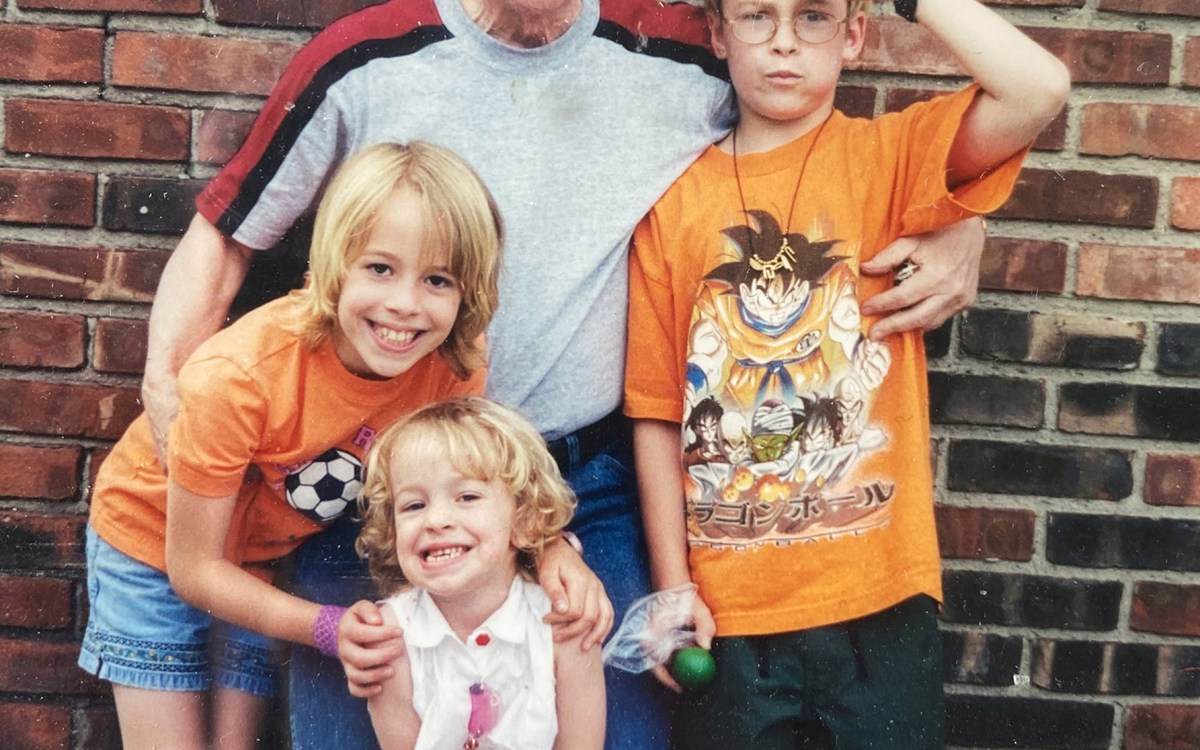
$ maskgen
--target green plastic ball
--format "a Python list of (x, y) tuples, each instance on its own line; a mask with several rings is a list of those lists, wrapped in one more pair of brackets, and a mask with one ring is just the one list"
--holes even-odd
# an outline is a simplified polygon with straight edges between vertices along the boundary
[(709, 651), (697, 646), (691, 646), (678, 650), (671, 659), (670, 672), (680, 686), (687, 690), (692, 691), (701, 689), (711, 682), (715, 675), (715, 662)]

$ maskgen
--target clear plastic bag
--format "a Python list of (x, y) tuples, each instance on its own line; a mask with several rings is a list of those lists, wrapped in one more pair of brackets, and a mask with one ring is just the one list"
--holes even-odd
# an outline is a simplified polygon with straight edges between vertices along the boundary
[(667, 662), (675, 651), (696, 643), (692, 619), (692, 608), (697, 589), (695, 584), (690, 583), (652, 594), (635, 601), (626, 613), (617, 631), (602, 650), (604, 664), (629, 672), (638, 673)]

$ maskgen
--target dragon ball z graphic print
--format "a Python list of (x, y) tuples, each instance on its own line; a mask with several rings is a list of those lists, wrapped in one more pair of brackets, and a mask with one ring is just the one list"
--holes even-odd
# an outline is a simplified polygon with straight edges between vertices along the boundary
[(888, 347), (865, 338), (856, 290), (856, 250), (835, 237), (811, 236), (781, 228), (779, 221), (767, 211), (749, 210), (745, 222), (722, 230), (723, 260), (703, 276), (688, 334), (683, 433), (689, 542), (717, 547), (772, 543), (778, 545), (865, 533), (890, 522), (894, 483), (884, 480), (846, 479), (863, 454), (882, 449), (889, 437), (870, 420), (873, 399), (892, 362)]

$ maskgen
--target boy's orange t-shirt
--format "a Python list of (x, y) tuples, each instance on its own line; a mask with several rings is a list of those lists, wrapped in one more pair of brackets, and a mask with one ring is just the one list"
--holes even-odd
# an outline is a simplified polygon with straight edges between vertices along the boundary
[[(340, 363), (328, 338), (313, 349), (294, 331), (295, 303), (291, 295), (254, 310), (204, 343), (182, 368), (179, 378), (180, 410), (168, 441), (170, 478), (186, 489), (204, 497), (238, 496), (235, 518), (226, 554), (237, 563), (259, 563), (282, 557), (340, 516), (339, 510), (354, 512), (354, 480), (361, 482), (363, 457), (377, 433), (399, 417), (427, 403), (452, 396), (481, 394), (484, 372), (460, 381), (436, 352), (419, 361), (409, 371), (389, 380), (364, 379), (351, 373)], [(167, 477), (155, 455), (147, 419), (144, 413), (131, 425), (101, 467), (93, 495), (90, 521), (100, 536), (123, 553), (164, 571)]]
[(921, 332), (907, 332), (877, 343), (864, 337), (871, 321), (860, 313), (859, 302), (888, 288), (892, 279), (859, 276), (859, 264), (900, 236), (926, 232), (998, 207), (1011, 191), (1024, 154), (1018, 154), (984, 177), (947, 191), (944, 174), (949, 150), (976, 86), (869, 121), (833, 113), (825, 125), (780, 148), (737, 158), (713, 146), (672, 186), (634, 233), (625, 410), (629, 416), (682, 423), (680, 468), (683, 472), (691, 573), (723, 636), (789, 632), (866, 616), (922, 592), (941, 599), (940, 564), (934, 521), (925, 359)]

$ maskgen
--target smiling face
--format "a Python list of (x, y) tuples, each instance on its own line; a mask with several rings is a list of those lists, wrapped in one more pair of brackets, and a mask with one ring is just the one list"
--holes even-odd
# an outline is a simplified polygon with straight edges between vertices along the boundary
[(349, 262), (336, 305), (337, 321), (332, 333), (335, 351), (346, 368), (362, 377), (391, 378), (404, 372), (443, 343), (449, 335), (457, 317), (461, 300), (460, 283), (449, 270), (448, 251), (443, 241), (429, 242), (422, 203), (412, 189), (401, 185), (381, 204), (362, 251)]
[(501, 479), (483, 480), (462, 474), (447, 458), (448, 450), (442, 441), (427, 435), (414, 435), (396, 446), (390, 468), (393, 487), (396, 555), (405, 580), (428, 592), (452, 625), (473, 613), (494, 611), (505, 599), (517, 570), (517, 548), (513, 545), (516, 499)]
[[(713, 48), (719, 58), (727, 60), (731, 79), (736, 91), (740, 110), (739, 135), (752, 150), (764, 150), (793, 140), (822, 122), (831, 110), (835, 88), (843, 65), (857, 58), (864, 40), (865, 16), (859, 12), (847, 17), (847, 0), (724, 0), (721, 16), (710, 16)], [(831, 39), (821, 44), (804, 43), (796, 34), (794, 20), (805, 18), (806, 14), (823, 14), (839, 21), (845, 19)], [(741, 41), (733, 32), (733, 25), (740, 23), (750, 25), (774, 20), (775, 32), (765, 41), (753, 44)], [(760, 143), (757, 139), (768, 133), (779, 136)]]

